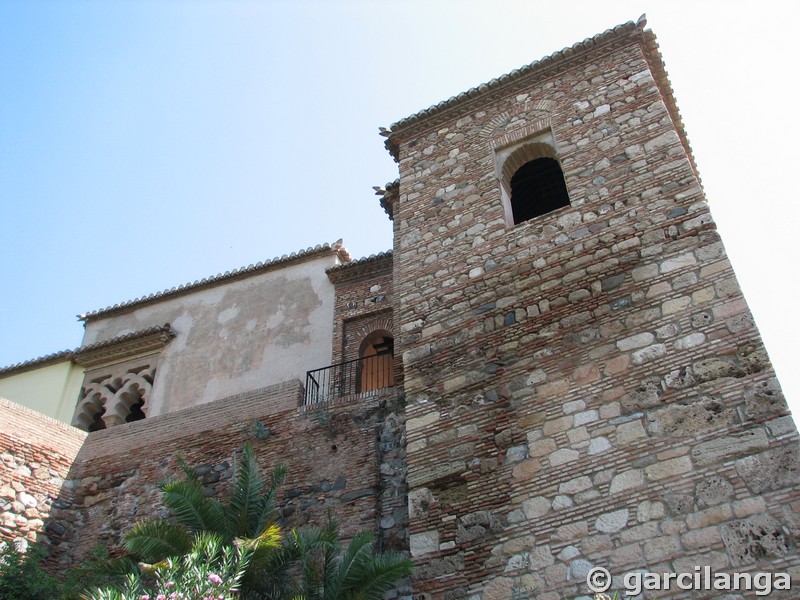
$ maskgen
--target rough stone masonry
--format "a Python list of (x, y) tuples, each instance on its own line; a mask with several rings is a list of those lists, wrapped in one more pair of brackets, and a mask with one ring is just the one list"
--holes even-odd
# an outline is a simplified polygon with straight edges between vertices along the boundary
[[(797, 432), (710, 213), (653, 35), (642, 22), (623, 25), (394, 124), (386, 144), (400, 165), (399, 191), (393, 204), (395, 319), (404, 369), (411, 551), (417, 566), (413, 589), (423, 599), (589, 598), (584, 576), (594, 565), (608, 568), (617, 578), (634, 569), (681, 572), (708, 565), (716, 571), (788, 571), (800, 585), (800, 562), (796, 548), (800, 504)], [(506, 157), (543, 150), (560, 161), (570, 205), (519, 224), (513, 223), (503, 190)], [(719, 598), (721, 592), (692, 592), (691, 598)], [(673, 590), (658, 597), (686, 598), (686, 592)]]

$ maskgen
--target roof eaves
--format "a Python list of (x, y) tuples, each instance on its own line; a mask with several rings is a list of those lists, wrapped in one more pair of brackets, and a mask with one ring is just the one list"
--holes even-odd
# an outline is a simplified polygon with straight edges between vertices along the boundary
[(350, 259), (349, 253), (344, 249), (341, 238), (332, 244), (326, 243), (261, 262), (182, 285), (100, 309), (94, 310), (78, 316), (79, 320), (86, 322), (99, 318), (130, 311), (143, 305), (213, 287), (236, 280), (245, 278), (277, 268), (281, 268), (293, 263), (297, 263), (312, 259), (318, 256), (329, 254), (336, 254), (340, 261), (347, 263)]
[(73, 360), (74, 350), (63, 350), (46, 355), (0, 368), (0, 377), (27, 371), (62, 362)]
[(136, 355), (140, 356), (144, 354), (161, 350), (165, 346), (177, 335), (168, 322), (167, 323), (162, 326), (156, 326), (122, 335), (78, 348), (73, 353), (74, 361), (84, 367), (89, 367), (108, 362), (112, 358), (116, 360)]
[(355, 260), (349, 263), (336, 266), (325, 269), (329, 279), (332, 283), (338, 283), (359, 277), (389, 270), (393, 259), (393, 253), (390, 249), (370, 256)]
[(387, 130), (382, 131), (381, 135), (387, 138), (385, 144), (396, 161), (399, 143), (395, 137), (400, 131), (420, 125), (430, 119), (437, 121), (434, 117), (444, 118), (451, 111), (465, 104), (481, 100), (487, 95), (494, 94), (503, 89), (532, 74), (549, 69), (556, 68), (572, 59), (593, 49), (601, 47), (613, 41), (638, 31), (642, 32), (646, 24), (646, 18), (643, 14), (636, 22), (630, 21), (598, 34), (512, 71), (429, 107), (396, 122)]

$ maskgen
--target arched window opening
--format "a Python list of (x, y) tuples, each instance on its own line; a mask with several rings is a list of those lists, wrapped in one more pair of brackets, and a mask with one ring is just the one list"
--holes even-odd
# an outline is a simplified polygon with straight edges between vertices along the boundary
[(378, 390), (394, 386), (394, 346), (392, 336), (386, 332), (375, 332), (367, 337), (361, 345), (360, 354), (361, 362), (358, 377), (358, 392), (360, 393)]
[(126, 417), (124, 422), (129, 423), (144, 419), (145, 419), (146, 415), (143, 411), (144, 402), (144, 398), (140, 398), (138, 402), (134, 404), (130, 407), (130, 413)]
[(99, 411), (96, 412), (92, 421), (89, 425), (87, 429), (88, 432), (92, 432), (101, 430), (106, 429), (106, 425), (103, 419), (103, 415), (104, 415), (106, 411), (105, 406), (102, 406)]
[(511, 197), (511, 205), (514, 225), (570, 205), (569, 196), (561, 168), (556, 158), (542, 157), (530, 161), (521, 166), (510, 179)]

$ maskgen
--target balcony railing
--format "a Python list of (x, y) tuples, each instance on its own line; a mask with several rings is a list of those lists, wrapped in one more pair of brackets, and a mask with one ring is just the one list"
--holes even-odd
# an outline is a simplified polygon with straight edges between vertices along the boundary
[(369, 393), (394, 386), (394, 362), (392, 354), (378, 354), (337, 364), (307, 372), (304, 405), (329, 402), (346, 396)]

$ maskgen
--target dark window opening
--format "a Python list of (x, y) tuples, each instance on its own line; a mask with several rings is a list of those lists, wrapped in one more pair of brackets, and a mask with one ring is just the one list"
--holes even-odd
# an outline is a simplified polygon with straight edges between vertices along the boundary
[(106, 413), (105, 407), (101, 407), (101, 409), (95, 414), (92, 422), (88, 428), (88, 432), (92, 432), (101, 430), (106, 429), (106, 425), (102, 417)]
[(143, 413), (144, 400), (140, 399), (138, 402), (130, 407), (130, 412), (125, 419), (125, 423), (129, 423), (144, 419), (146, 416), (144, 412)]
[(553, 158), (543, 157), (528, 162), (518, 169), (512, 177), (510, 182), (511, 192), (511, 202), (514, 224), (518, 224), (522, 222), (548, 213), (570, 204), (568, 193), (561, 168), (557, 160)]

